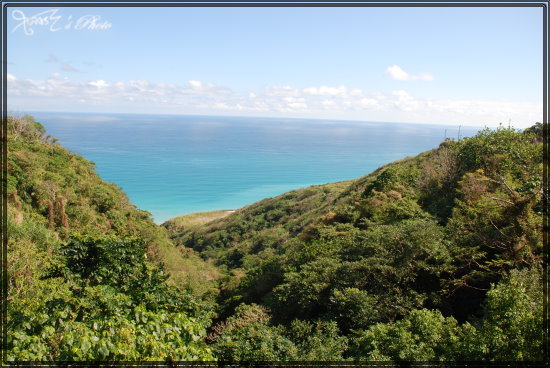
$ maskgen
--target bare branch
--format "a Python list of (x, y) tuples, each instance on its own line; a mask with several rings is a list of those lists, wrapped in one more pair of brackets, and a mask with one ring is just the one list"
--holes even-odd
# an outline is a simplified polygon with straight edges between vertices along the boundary
[(487, 196), (490, 198), (494, 200), (495, 200), (507, 203), (513, 205), (515, 205), (515, 203), (511, 201), (496, 197), (491, 196)]
[(510, 193), (514, 194), (518, 193), (515, 191), (505, 182), (504, 178), (501, 177), (501, 182), (502, 180), (501, 184), (502, 184), (507, 188)]
[(481, 181), (487, 181), (502, 185), (504, 185), (510, 193), (514, 194), (517, 193), (514, 189), (513, 189), (505, 182), (503, 178), (502, 177), (500, 181), (498, 180), (497, 180), (489, 178), (484, 178), (486, 179), (476, 179), (474, 180)]
[(505, 234), (495, 225), (491, 219), (489, 219), (489, 221), (494, 228), (503, 236), (509, 239), (510, 239), (510, 236), (509, 236)]

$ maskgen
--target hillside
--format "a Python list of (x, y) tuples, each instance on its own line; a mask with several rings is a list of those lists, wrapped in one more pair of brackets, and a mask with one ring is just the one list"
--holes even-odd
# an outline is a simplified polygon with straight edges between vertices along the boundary
[(543, 185), (543, 133), (541, 123), (523, 132), (503, 128), (481, 131), (477, 136), (459, 141), (445, 141), (436, 149), (383, 166), (363, 178), (296, 190), (238, 209), (186, 215), (156, 226), (147, 212), (137, 209), (116, 185), (104, 182), (94, 171), (94, 164), (66, 150), (31, 117), (8, 118), (8, 254), (7, 360), (25, 361), (232, 360), (314, 360), (429, 361), (434, 360), (537, 361), (545, 359), (544, 352), (542, 274), (546, 271), (543, 221), (549, 204)]
[(522, 132), (509, 129), (484, 130), (474, 137), (458, 141), (446, 140), (436, 149), (385, 166), (357, 180), (310, 187), (258, 202), (223, 218), (200, 225), (176, 227), (171, 220), (164, 224), (175, 244), (198, 252), (206, 259), (213, 259), (226, 274), (218, 299), (220, 314), (209, 338), (217, 355), (225, 359), (281, 360), (308, 359), (428, 360), (541, 360), (543, 355), (542, 313), (543, 207), (543, 183), (542, 124)]
[(215, 210), (217, 211), (202, 212), (192, 213), (175, 217), (166, 222), (164, 226), (169, 232), (173, 233), (177, 233), (189, 230), (193, 228), (199, 227), (215, 220), (223, 218), (237, 211), (235, 210)]
[[(8, 175), (7, 179), (8, 247), (8, 358), (17, 360), (162, 359), (209, 359), (213, 357), (202, 339), (196, 342), (209, 322), (212, 298), (216, 292), (216, 280), (219, 274), (215, 267), (203, 261), (191, 251), (183, 252), (175, 248), (163, 229), (154, 224), (149, 213), (136, 208), (116, 185), (104, 182), (94, 171), (94, 164), (60, 146), (55, 138), (46, 135), (44, 127), (29, 116), (8, 118)], [(123, 332), (134, 338), (118, 337)], [(170, 327), (161, 327), (170, 322)]]

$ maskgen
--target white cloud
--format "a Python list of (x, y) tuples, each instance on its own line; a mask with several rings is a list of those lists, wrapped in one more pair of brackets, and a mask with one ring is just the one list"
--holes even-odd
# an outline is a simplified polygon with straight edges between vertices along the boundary
[(98, 103), (118, 100), (190, 105), (194, 104), (194, 99), (201, 99), (206, 100), (220, 98), (231, 94), (230, 90), (207, 83), (203, 83), (199, 81), (191, 81), (185, 86), (168, 83), (154, 83), (144, 80), (117, 81), (108, 83), (104, 80), (95, 80), (84, 82), (76, 82), (58, 73), (54, 73), (45, 80), (19, 79), (10, 74), (8, 78), (8, 93), (12, 96), (46, 97), (59, 98), (68, 101), (72, 99), (77, 101), (82, 99)]
[[(213, 107), (220, 109), (230, 110), (230, 106), (225, 103), (221, 102), (218, 102), (213, 104)], [(205, 105), (206, 108), (209, 105)]]
[(412, 76), (413, 80), (415, 79), (428, 81), (432, 81), (435, 79), (434, 76), (428, 73), (422, 73), (417, 76)]
[(386, 72), (392, 79), (397, 80), (407, 81), (418, 80), (431, 81), (435, 79), (431, 74), (427, 73), (422, 73), (418, 75), (411, 75), (405, 71), (397, 65), (392, 65), (386, 69)]
[(347, 95), (347, 88), (343, 86), (336, 87), (332, 87), (322, 86), (319, 89), (319, 94), (325, 96), (343, 96)]
[(95, 81), (89, 82), (89, 84), (98, 88), (106, 87), (109, 85), (103, 80), (99, 80)]
[(394, 103), (397, 108), (404, 111), (412, 111), (417, 109), (421, 106), (421, 102), (416, 99), (410, 94), (406, 91), (402, 90), (398, 90), (391, 93), (395, 98)]
[(15, 102), (30, 110), (39, 110), (36, 104), (42, 101), (43, 106), (52, 106), (53, 101), (66, 106), (72, 103), (97, 107), (106, 106), (117, 106), (151, 112), (168, 111), (175, 113), (225, 113), (232, 112), (243, 114), (279, 115), (345, 119), (434, 123), (456, 123), (477, 125), (506, 122), (511, 118), (515, 122), (528, 126), (542, 119), (542, 104), (533, 102), (453, 100), (419, 98), (402, 89), (389, 92), (369, 92), (346, 86), (313, 86), (301, 89), (290, 86), (271, 86), (259, 91), (249, 91), (237, 93), (227, 88), (197, 80), (191, 80), (183, 85), (171, 83), (155, 83), (144, 80), (117, 81), (93, 80), (85, 82), (75, 82), (57, 72), (44, 80), (21, 79), (12, 74), (7, 74), (9, 104)]
[(323, 108), (328, 109), (326, 110), (336, 109), (337, 107), (337, 105), (335, 101), (331, 100), (323, 100), (322, 103)]
[(202, 83), (200, 81), (196, 80), (191, 80), (189, 81), (188, 82), (189, 86), (194, 89), (201, 89), (202, 87)]
[(353, 96), (362, 96), (363, 94), (363, 92), (359, 89), (353, 89), (350, 91), (350, 95)]
[(305, 88), (303, 89), (303, 93), (307, 95), (317, 95), (319, 94), (319, 90), (317, 88), (313, 87), (308, 87), (310, 88)]
[(308, 107), (305, 103), (299, 102), (291, 102), (293, 103), (288, 103), (287, 107), (291, 109), (304, 110), (308, 108)]
[[(345, 96), (348, 94), (348, 90), (345, 86), (333, 87), (325, 86), (317, 87), (311, 87), (305, 88), (301, 91), (305, 94), (308, 95), (318, 96), (316, 95), (325, 96)], [(353, 90), (356, 91), (358, 90)]]
[(365, 98), (367, 97), (360, 99), (359, 102), (360, 106), (366, 109), (375, 109), (380, 107), (380, 101), (374, 98)]
[(392, 79), (397, 80), (408, 80), (409, 78), (409, 74), (396, 65), (394, 65), (387, 68), (386, 71), (390, 76)]
[(290, 86), (270, 86), (265, 89), (265, 94), (268, 96), (275, 97), (279, 97), (296, 96), (300, 95), (300, 91), (297, 89)]

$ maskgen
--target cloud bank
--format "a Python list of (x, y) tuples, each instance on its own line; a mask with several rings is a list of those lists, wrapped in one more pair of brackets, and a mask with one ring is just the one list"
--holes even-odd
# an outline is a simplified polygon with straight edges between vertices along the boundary
[(77, 82), (57, 73), (44, 80), (21, 79), (11, 74), (7, 74), (8, 88), (8, 101), (10, 108), (22, 106), (29, 110), (42, 110), (41, 104), (65, 112), (64, 107), (85, 111), (123, 112), (112, 109), (122, 107), (128, 111), (146, 113), (187, 113), (301, 117), (362, 120), (474, 125), (492, 125), (512, 119), (515, 127), (528, 126), (542, 119), (542, 103), (528, 102), (425, 99), (417, 97), (403, 89), (386, 92), (370, 92), (346, 86), (315, 86), (300, 88), (287, 85), (281, 86), (269, 86), (259, 91), (239, 93), (228, 88), (197, 80), (190, 80), (183, 85), (171, 83), (156, 83), (144, 80), (113, 81), (97, 80)]

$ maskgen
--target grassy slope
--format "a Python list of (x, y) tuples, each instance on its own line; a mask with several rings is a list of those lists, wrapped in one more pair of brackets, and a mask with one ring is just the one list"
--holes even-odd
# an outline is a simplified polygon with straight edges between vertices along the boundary
[[(247, 253), (258, 253), (258, 248), (267, 249), (277, 244), (278, 248), (291, 239), (298, 237), (306, 240), (316, 224), (340, 220), (346, 216), (346, 210), (357, 205), (368, 185), (374, 181), (379, 174), (389, 167), (415, 167), (422, 164), (436, 153), (432, 150), (413, 157), (406, 158), (380, 167), (371, 173), (358, 179), (313, 186), (288, 192), (273, 198), (268, 198), (245, 207), (233, 213), (225, 213), (225, 216), (212, 216), (212, 220), (193, 222), (194, 218), (202, 218), (203, 214), (194, 214), (177, 217), (166, 222), (162, 226), (166, 228), (169, 235), (176, 245), (194, 249), (202, 253), (205, 258), (216, 258), (219, 264), (229, 264), (229, 268), (239, 268), (227, 261), (228, 254), (238, 250)], [(187, 221), (187, 226), (178, 226), (183, 221)], [(265, 243), (258, 247), (258, 242)]]
[[(27, 264), (36, 266), (34, 272), (38, 273), (46, 265), (52, 254), (68, 236), (75, 233), (96, 234), (111, 234), (142, 237), (147, 243), (149, 255), (157, 262), (163, 263), (171, 276), (170, 281), (180, 287), (189, 287), (199, 295), (215, 288), (215, 281), (220, 275), (214, 266), (204, 261), (193, 252), (175, 248), (164, 229), (153, 223), (148, 212), (137, 209), (123, 192), (114, 184), (104, 182), (94, 171), (94, 164), (60, 146), (50, 137), (45, 136), (44, 129), (30, 118), (10, 119), (8, 125), (8, 214), (10, 238), (10, 252), (14, 257), (21, 256), (20, 260), (26, 259), (25, 252), (31, 257), (44, 256), (40, 262), (33, 261), (29, 258)], [(12, 263), (15, 268), (19, 261), (14, 259)]]
[[(307, 225), (325, 215), (330, 209), (345, 200), (347, 196), (341, 197), (353, 181), (340, 182), (313, 186), (289, 192), (273, 198), (268, 198), (243, 208), (226, 216), (202, 223), (195, 223), (191, 226), (183, 229), (173, 226), (173, 220), (169, 220), (163, 225), (176, 245), (185, 246), (201, 252), (204, 258), (216, 258), (219, 264), (225, 264), (222, 260), (232, 248), (246, 250), (254, 246), (254, 241), (260, 239), (264, 242), (268, 242), (272, 245), (285, 240), (302, 232)], [(266, 243), (262, 248), (269, 248)]]
[[(542, 168), (540, 140), (534, 136), (502, 129), (494, 133), (486, 132), (472, 139), (456, 142), (444, 142), (438, 148), (381, 167), (370, 174), (355, 180), (310, 187), (290, 192), (252, 204), (226, 217), (181, 231), (167, 227), (169, 235), (176, 245), (196, 250), (205, 258), (214, 260), (229, 275), (222, 286), (222, 304), (234, 297), (242, 301), (258, 303), (268, 302), (275, 287), (304, 267), (322, 252), (329, 251), (328, 258), (344, 263), (353, 256), (347, 249), (360, 249), (366, 245), (360, 238), (395, 227), (405, 229), (407, 221), (427, 220), (440, 235), (430, 235), (435, 243), (445, 247), (453, 258), (446, 266), (453, 274), (443, 273), (436, 293), (444, 293), (443, 287), (456, 284), (459, 290), (448, 301), (459, 318), (465, 318), (478, 307), (485, 294), (472, 292), (476, 288), (484, 289), (498, 280), (507, 268), (536, 263), (541, 244), (540, 209), (540, 194), (528, 188), (540, 186)], [(526, 254), (515, 254), (519, 246)], [(485, 225), (490, 217), (495, 226)], [(507, 244), (505, 248), (497, 248), (499, 242)], [(354, 285), (353, 277), (344, 284)], [(328, 283), (341, 282), (335, 278)], [(314, 252), (308, 257), (308, 249)], [(508, 198), (503, 203), (499, 198)]]
[(175, 217), (169, 220), (162, 224), (163, 227), (169, 228), (173, 231), (178, 231), (178, 232), (194, 228), (225, 217), (230, 215), (237, 210), (218, 210), (216, 211), (200, 212), (187, 214)]

